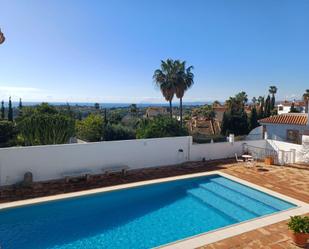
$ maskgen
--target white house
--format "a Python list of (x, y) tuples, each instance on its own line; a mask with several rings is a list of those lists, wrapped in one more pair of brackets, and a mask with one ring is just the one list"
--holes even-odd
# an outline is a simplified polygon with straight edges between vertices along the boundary
[(259, 120), (259, 122), (263, 127), (263, 133), (267, 138), (277, 140), (283, 141), (300, 144), (302, 143), (302, 135), (309, 135), (309, 113), (288, 113), (286, 114), (276, 115)]
[(294, 102), (289, 101), (284, 101), (277, 105), (277, 112), (280, 116), (280, 114), (285, 114), (289, 113), (292, 105), (294, 103), (294, 106), (296, 110), (300, 113), (305, 113), (305, 102), (301, 101), (297, 102), (293, 101)]

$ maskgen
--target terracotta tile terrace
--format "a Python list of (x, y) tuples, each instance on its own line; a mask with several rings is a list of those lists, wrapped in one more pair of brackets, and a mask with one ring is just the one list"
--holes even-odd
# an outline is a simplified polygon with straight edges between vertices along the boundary
[[(300, 200), (309, 203), (309, 165), (271, 166), (265, 165), (259, 162), (256, 167), (250, 168), (246, 167), (245, 164), (237, 164), (232, 160), (215, 160), (217, 161), (195, 162), (190, 162), (179, 165), (130, 171), (124, 177), (120, 174), (102, 175), (94, 175), (87, 181), (84, 179), (67, 182), (63, 180), (58, 180), (34, 183), (30, 186), (22, 186), (18, 185), (14, 186), (0, 188), (0, 202), (5, 202), (24, 199), (64, 193), (107, 186), (153, 179), (172, 176), (209, 171), (218, 170), (280, 193)], [(289, 232), (285, 221), (229, 238), (203, 247), (200, 249), (208, 249), (243, 248), (250, 249), (263, 248), (267, 249), (272, 248), (283, 248), (288, 249), (298, 248), (292, 242), (289, 236)]]

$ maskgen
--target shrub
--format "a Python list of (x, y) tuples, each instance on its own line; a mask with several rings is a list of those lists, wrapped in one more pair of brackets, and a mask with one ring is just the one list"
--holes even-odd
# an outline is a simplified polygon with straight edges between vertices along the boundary
[(179, 122), (175, 119), (173, 119), (166, 117), (160, 116), (150, 120), (143, 120), (139, 126), (136, 132), (136, 137), (139, 138), (152, 138), (167, 137), (184, 136), (188, 135), (188, 132), (186, 128), (182, 127), (181, 126)]
[(3, 120), (1, 121), (0, 122), (0, 147), (5, 147), (15, 145), (16, 135), (17, 134), (16, 129), (13, 122)]
[(102, 116), (97, 114), (90, 114), (88, 117), (80, 121), (76, 121), (76, 133), (78, 138), (91, 142), (102, 141), (104, 137), (104, 120)]
[(117, 140), (122, 140), (135, 139), (136, 137), (134, 130), (128, 127), (126, 127), (120, 124), (111, 124), (113, 125), (108, 125), (106, 128), (104, 140), (108, 141)]
[(35, 108), (24, 110), (22, 116), (17, 119), (17, 124), (18, 130), (20, 134), (23, 145), (38, 145), (57, 144), (61, 144), (69, 142), (69, 138), (73, 136), (75, 132), (75, 124), (73, 119), (67, 115), (61, 114), (53, 107), (48, 105), (47, 103), (43, 103)]
[(288, 221), (288, 226), (290, 230), (291, 230), (295, 233), (309, 233), (309, 217), (305, 216), (306, 217), (297, 216), (293, 216), (292, 218), (291, 216), (289, 223)]

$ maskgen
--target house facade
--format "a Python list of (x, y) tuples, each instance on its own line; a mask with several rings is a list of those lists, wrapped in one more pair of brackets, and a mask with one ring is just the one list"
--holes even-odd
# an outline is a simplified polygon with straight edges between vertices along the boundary
[(276, 115), (259, 120), (259, 123), (262, 124), (264, 137), (271, 139), (283, 141), (300, 144), (302, 143), (302, 135), (309, 135), (309, 122), (308, 113), (288, 113), (286, 114)]
[(162, 115), (167, 115), (168, 113), (168, 112), (167, 108), (163, 107), (148, 107), (146, 111), (145, 117), (148, 118), (152, 118)]
[(286, 114), (290, 112), (292, 104), (294, 104), (294, 108), (295, 108), (297, 112), (301, 113), (305, 113), (305, 102), (301, 101), (297, 102), (293, 101), (295, 102), (287, 101), (283, 101), (277, 105), (277, 112), (279, 115), (282, 114)]

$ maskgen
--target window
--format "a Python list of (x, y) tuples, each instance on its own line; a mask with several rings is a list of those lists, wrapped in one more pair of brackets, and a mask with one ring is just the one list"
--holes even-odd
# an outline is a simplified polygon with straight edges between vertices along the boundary
[(298, 144), (300, 143), (300, 139), (299, 132), (298, 130), (287, 130), (287, 141), (292, 143), (296, 143)]

